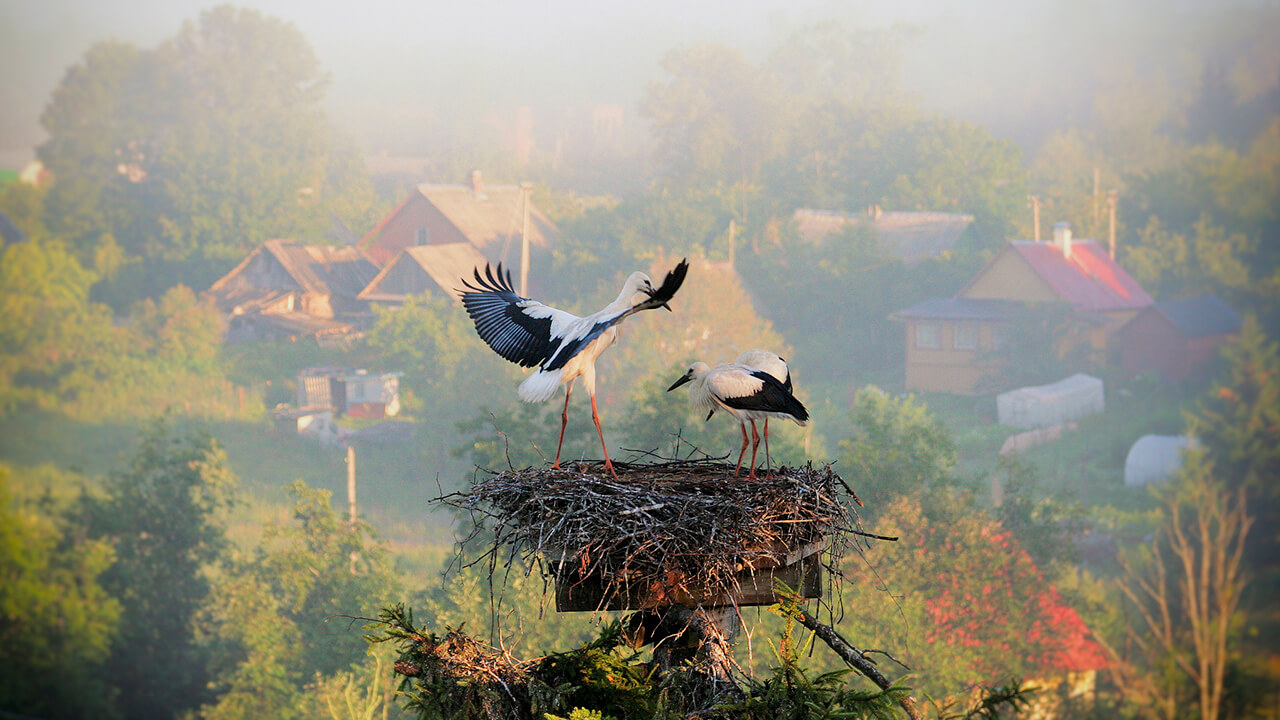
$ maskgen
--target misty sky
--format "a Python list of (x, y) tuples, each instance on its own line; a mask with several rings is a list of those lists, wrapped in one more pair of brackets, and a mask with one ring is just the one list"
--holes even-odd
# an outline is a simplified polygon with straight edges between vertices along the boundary
[[(851, 27), (911, 23), (923, 30), (904, 67), (906, 85), (928, 104), (984, 122), (983, 107), (1026, 80), (1012, 75), (1019, 68), (1042, 68), (1035, 83), (1054, 83), (1054, 68), (1070, 69), (1069, 58), (1091, 51), (1109, 26), (1128, 26), (1141, 6), (1159, 8), (1158, 24), (1212, 5), (1211, 0), (1145, 1), (1130, 4), (1012, 0), (872, 0), (857, 3), (822, 0), (651, 0), (644, 2), (557, 0), (358, 1), (254, 0), (241, 4), (294, 23), (310, 41), (333, 80), (328, 103), (331, 116), (375, 153), (379, 128), (396, 127), (408, 132), (435, 107), (461, 104), (478, 108), (608, 102), (633, 107), (646, 82), (661, 77), (657, 62), (666, 51), (693, 42), (712, 40), (739, 47), (756, 61), (791, 31), (820, 19), (836, 19)], [(94, 42), (116, 38), (148, 49), (177, 33), (183, 23), (215, 3), (197, 0), (141, 0), (97, 2), (86, 0), (0, 0), (0, 64), (6, 76), (0, 92), (0, 167), (22, 167), (43, 138), (38, 116), (68, 66)]]

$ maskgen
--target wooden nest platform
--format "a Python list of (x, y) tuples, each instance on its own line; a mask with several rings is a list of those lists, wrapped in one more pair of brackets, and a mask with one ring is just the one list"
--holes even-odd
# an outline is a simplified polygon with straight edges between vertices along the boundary
[(538, 563), (555, 582), (558, 611), (648, 609), (668, 606), (715, 607), (773, 604), (775, 578), (811, 598), (820, 596), (823, 564), (833, 567), (859, 534), (855, 494), (829, 466), (781, 467), (752, 479), (733, 477), (734, 466), (718, 460), (677, 460), (644, 464), (616, 463), (616, 481), (598, 463), (570, 462), (558, 470), (547, 468), (512, 469), (479, 477), (469, 491), (440, 497), (443, 503), (470, 513), (477, 527), (463, 545), (487, 544), (479, 562), (487, 558), (493, 570), (520, 560), (529, 568)]

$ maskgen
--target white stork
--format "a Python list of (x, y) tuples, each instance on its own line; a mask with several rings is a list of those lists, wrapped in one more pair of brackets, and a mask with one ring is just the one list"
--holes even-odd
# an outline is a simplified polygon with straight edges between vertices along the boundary
[(808, 417), (807, 409), (784, 386), (768, 373), (737, 363), (722, 364), (713, 369), (704, 362), (695, 362), (685, 374), (668, 388), (668, 392), (690, 382), (690, 400), (696, 406), (709, 411), (708, 418), (716, 409), (723, 409), (739, 421), (743, 437), (735, 478), (739, 475), (748, 440), (745, 424), (750, 423), (752, 428), (751, 440), (753, 453), (749, 477), (754, 479), (756, 456), (760, 438), (755, 425), (756, 420), (778, 417), (789, 418), (801, 426), (807, 425)]
[[(784, 358), (770, 351), (761, 349), (746, 350), (739, 355), (735, 362), (766, 373), (776, 379), (789, 393), (793, 393), (793, 386), (789, 368)], [(770, 465), (769, 436), (769, 420), (767, 416), (764, 421), (763, 439), (766, 450), (766, 467)]]
[(539, 367), (519, 385), (518, 396), (525, 402), (541, 402), (550, 398), (561, 385), (566, 385), (566, 394), (556, 458), (552, 467), (557, 469), (567, 421), (567, 409), (574, 381), (581, 375), (591, 400), (592, 414), (604, 451), (605, 467), (616, 478), (616, 473), (608, 456), (596, 404), (595, 361), (619, 337), (618, 323), (635, 312), (660, 307), (671, 309), (667, 303), (682, 283), (689, 267), (684, 259), (665, 278), (662, 287), (655, 289), (649, 276), (636, 271), (628, 277), (616, 299), (598, 312), (581, 317), (520, 296), (513, 289), (509, 271), (505, 275), (500, 263), (496, 272), (486, 265), (483, 277), (478, 268), (474, 270), (475, 284), (463, 279), (466, 290), (461, 291), (461, 299), (481, 338), (502, 357), (523, 367)]

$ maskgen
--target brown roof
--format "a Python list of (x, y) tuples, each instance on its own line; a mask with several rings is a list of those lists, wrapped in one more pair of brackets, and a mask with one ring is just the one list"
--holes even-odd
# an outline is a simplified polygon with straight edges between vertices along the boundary
[[(471, 242), (482, 250), (490, 249), (490, 245), (518, 240), (522, 229), (521, 187), (515, 186), (486, 186), (477, 194), (470, 186), (422, 184), (417, 190), (429, 201)], [(537, 247), (546, 247), (558, 240), (558, 228), (530, 202), (530, 245)], [(501, 252), (503, 247), (492, 248)]]
[(820, 243), (829, 235), (839, 232), (849, 225), (858, 222), (870, 222), (883, 247), (907, 263), (914, 263), (937, 255), (952, 248), (974, 219), (972, 215), (936, 212), (885, 212), (877, 211), (872, 214), (845, 213), (801, 208), (793, 214), (800, 237), (811, 242)]
[(422, 245), (407, 248), (391, 263), (387, 265), (359, 295), (360, 300), (404, 300), (406, 295), (419, 294), (430, 289), (425, 283), (419, 288), (383, 288), (383, 281), (404, 263), (414, 263), (441, 289), (456, 301), (460, 301), (457, 291), (463, 279), (471, 277), (475, 268), (482, 268), (487, 263), (486, 259), (470, 242)]
[[(309, 245), (290, 240), (272, 239), (256, 249), (235, 268), (212, 285), (210, 291), (218, 300), (220, 307), (233, 297), (244, 298), (253, 295), (278, 295), (280, 291), (301, 290), (308, 293), (356, 297), (377, 273), (377, 268), (354, 246), (329, 246)], [(290, 281), (281, 286), (251, 288), (235, 281), (252, 262), (263, 253), (269, 255), (285, 272)]]

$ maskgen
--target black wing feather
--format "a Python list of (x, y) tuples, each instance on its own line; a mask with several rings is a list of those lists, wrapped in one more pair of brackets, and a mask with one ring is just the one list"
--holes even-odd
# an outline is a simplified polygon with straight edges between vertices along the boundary
[(771, 376), (761, 371), (754, 371), (750, 374), (763, 382), (760, 390), (750, 395), (717, 399), (729, 408), (752, 411), (782, 413), (789, 415), (803, 422), (808, 420), (807, 409), (784, 386)]
[(481, 339), (503, 358), (524, 367), (533, 367), (545, 361), (554, 348), (551, 335), (552, 318), (533, 318), (526, 314), (520, 304), (528, 301), (514, 291), (509, 270), (505, 275), (500, 262), (495, 276), (493, 268), (486, 264), (483, 278), (478, 268), (473, 271), (475, 284), (463, 278), (465, 289), (461, 293), (462, 302), (472, 320)]

